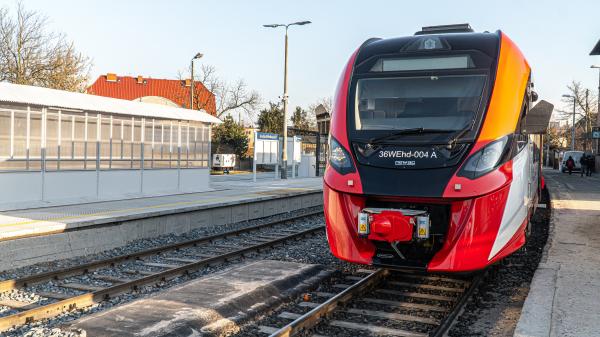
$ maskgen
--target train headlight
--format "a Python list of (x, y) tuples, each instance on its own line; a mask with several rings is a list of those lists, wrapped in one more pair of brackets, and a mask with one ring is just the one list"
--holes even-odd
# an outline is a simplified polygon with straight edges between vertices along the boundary
[(490, 143), (478, 151), (470, 157), (457, 175), (473, 179), (480, 177), (490, 172), (505, 162), (508, 157), (507, 155), (510, 150), (511, 144), (508, 135)]
[(332, 167), (338, 172), (343, 175), (356, 171), (351, 158), (350, 155), (346, 149), (342, 146), (332, 137), (330, 137), (329, 142), (329, 162)]

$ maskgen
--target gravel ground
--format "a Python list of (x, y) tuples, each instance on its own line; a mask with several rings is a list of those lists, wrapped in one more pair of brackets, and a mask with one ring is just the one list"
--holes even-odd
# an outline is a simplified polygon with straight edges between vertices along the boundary
[[(135, 292), (122, 295), (96, 305), (66, 313), (52, 319), (32, 323), (6, 332), (3, 336), (11, 337), (16, 336), (43, 337), (41, 336), (67, 337), (84, 336), (85, 332), (64, 331), (59, 328), (68, 322), (79, 318), (84, 315), (93, 313), (149, 295), (189, 280), (222, 270), (242, 260), (236, 259), (224, 264), (204, 268), (198, 272), (190, 275), (176, 278), (155, 286), (148, 286), (142, 287)], [(251, 226), (278, 218), (285, 218), (291, 215), (306, 213), (306, 211), (276, 216), (266, 219), (210, 228), (205, 228), (178, 236), (169, 235), (153, 239), (135, 241), (128, 246), (84, 257), (44, 263), (3, 272), (1, 277), (5, 279), (21, 277), (50, 270), (53, 270), (105, 258), (126, 254), (170, 243), (178, 242), (239, 228)], [(329, 261), (323, 259), (324, 253), (329, 254), (323, 231), (317, 235), (296, 241), (292, 244), (261, 252), (248, 254), (244, 261), (255, 259), (275, 259), (308, 263), (329, 263), (337, 260), (330, 256)], [(83, 292), (77, 290), (58, 288), (55, 282), (50, 282), (32, 286), (29, 291), (16, 290), (1, 295), (11, 299), (28, 302), (48, 301), (32, 293), (36, 291), (52, 291), (76, 295)], [(93, 273), (122, 277), (132, 277), (122, 272), (126, 269), (145, 270), (160, 270), (153, 267), (143, 266), (141, 261), (127, 261), (115, 270), (103, 269)], [(289, 223), (285, 228), (292, 229), (302, 229), (324, 224), (323, 215), (317, 215)], [(69, 278), (65, 281), (104, 286), (108, 283), (93, 279), (88, 275), (81, 275)], [(251, 234), (224, 240), (218, 242), (234, 246), (251, 241)], [(0, 307), (0, 316), (12, 313), (10, 308)], [(211, 251), (200, 246), (192, 250), (197, 253)], [(164, 256), (183, 256), (170, 254)]]
[[(539, 208), (533, 218), (533, 227), (532, 234), (524, 248), (509, 258), (505, 259), (504, 263), (494, 266), (490, 270), (487, 277), (465, 308), (463, 313), (449, 332), (448, 336), (455, 337), (481, 336), (512, 337), (520, 316), (521, 310), (528, 293), (531, 281), (541, 258), (548, 236), (548, 224), (551, 210)], [(548, 195), (544, 194), (542, 202), (547, 201)]]

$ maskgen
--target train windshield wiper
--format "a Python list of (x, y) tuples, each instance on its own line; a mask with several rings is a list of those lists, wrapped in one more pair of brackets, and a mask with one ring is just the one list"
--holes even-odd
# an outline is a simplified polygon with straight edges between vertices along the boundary
[(412, 134), (438, 133), (450, 133), (455, 132), (454, 130), (438, 129), (431, 129), (420, 127), (416, 128), (412, 128), (399, 130), (383, 136), (370, 139), (369, 142), (371, 144), (383, 143), (382, 142), (395, 139), (405, 135)]
[(449, 139), (447, 144), (449, 148), (455, 147), (454, 146), (458, 140), (468, 132), (472, 130), (473, 124), (473, 122), (471, 122), (467, 124), (461, 129), (456, 131), (454, 135)]

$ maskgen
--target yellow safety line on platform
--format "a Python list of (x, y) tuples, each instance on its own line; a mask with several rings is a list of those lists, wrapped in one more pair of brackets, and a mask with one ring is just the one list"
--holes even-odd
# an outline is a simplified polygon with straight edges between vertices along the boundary
[[(204, 200), (186, 201), (140, 207), (107, 211), (81, 215), (66, 216), (41, 220), (31, 220), (12, 223), (8, 223), (0, 224), (0, 227), (15, 226), (26, 225), (45, 222), (54, 222), (68, 220), (79, 219), (125, 212), (137, 211), (160, 208), (166, 207), (186, 205), (231, 200), (231, 197), (227, 198), (213, 198)], [(287, 188), (283, 190), (293, 190), (297, 191), (308, 190), (312, 190), (309, 188)], [(256, 196), (255, 191), (254, 193), (248, 194), (237, 195), (233, 197), (245, 197)], [(263, 193), (281, 191), (282, 190), (258, 191)], [(3, 215), (0, 211), (0, 216)], [(9, 215), (4, 215), (9, 217)]]

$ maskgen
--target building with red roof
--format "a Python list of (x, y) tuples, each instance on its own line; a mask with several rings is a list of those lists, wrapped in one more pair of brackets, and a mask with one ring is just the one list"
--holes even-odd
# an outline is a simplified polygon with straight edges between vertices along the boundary
[[(175, 106), (190, 109), (190, 93), (191, 83), (190, 79), (180, 80), (145, 78), (142, 76), (133, 77), (129, 76), (118, 76), (112, 73), (100, 76), (93, 84), (87, 88), (86, 93), (101, 96), (129, 100), (139, 100), (144, 102), (161, 104)], [(215, 96), (200, 82), (194, 81), (194, 89), (194, 110), (204, 110), (208, 113), (214, 116), (216, 115), (216, 107)]]

